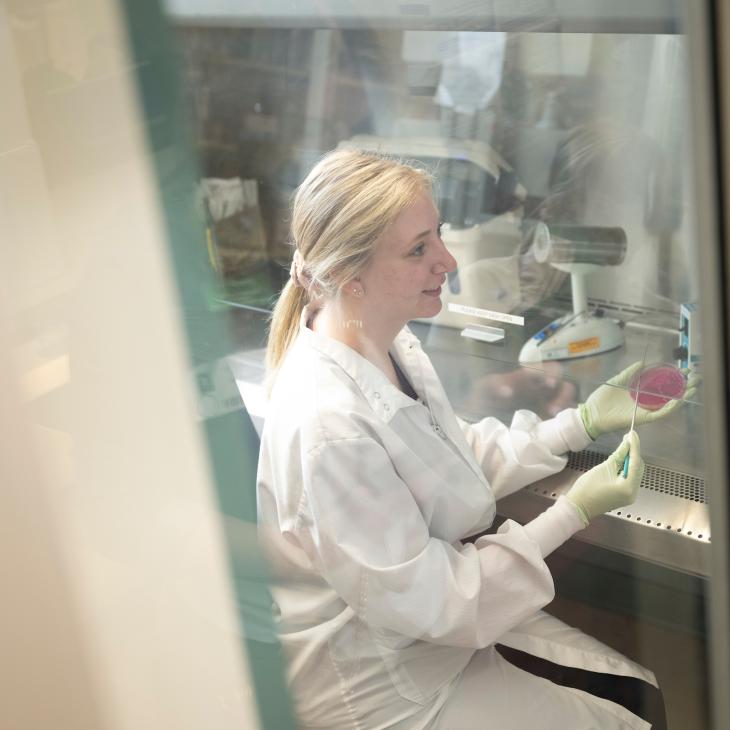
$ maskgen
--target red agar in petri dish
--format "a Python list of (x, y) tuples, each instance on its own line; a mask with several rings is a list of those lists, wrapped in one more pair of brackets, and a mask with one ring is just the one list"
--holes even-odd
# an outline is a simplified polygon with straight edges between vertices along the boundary
[(629, 384), (629, 392), (632, 400), (636, 398), (637, 389), (639, 388), (638, 405), (647, 410), (657, 410), (673, 399), (679, 399), (684, 395), (687, 384), (687, 377), (680, 369), (670, 363), (661, 363), (646, 367), (634, 376)]

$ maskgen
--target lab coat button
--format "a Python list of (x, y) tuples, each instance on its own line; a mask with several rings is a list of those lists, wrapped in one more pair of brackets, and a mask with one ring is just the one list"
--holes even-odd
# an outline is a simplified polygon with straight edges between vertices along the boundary
[(375, 398), (378, 399), (382, 396), (380, 394), (379, 392), (375, 392), (374, 395)]

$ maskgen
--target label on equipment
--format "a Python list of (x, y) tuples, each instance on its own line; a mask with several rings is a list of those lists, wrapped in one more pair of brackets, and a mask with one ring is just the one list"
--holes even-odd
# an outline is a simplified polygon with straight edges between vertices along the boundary
[(448, 306), (449, 311), (478, 317), (517, 325), (524, 326), (524, 318), (520, 316), (516, 316), (503, 313), (455, 303), (449, 303)]
[(592, 337), (587, 339), (570, 342), (568, 345), (568, 351), (570, 354), (574, 354), (590, 350), (597, 349), (600, 345), (600, 337)]

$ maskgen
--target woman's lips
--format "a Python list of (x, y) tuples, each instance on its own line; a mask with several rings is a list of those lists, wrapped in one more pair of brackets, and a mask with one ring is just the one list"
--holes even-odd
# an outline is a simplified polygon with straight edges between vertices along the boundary
[(427, 296), (436, 297), (440, 296), (442, 289), (440, 285), (438, 288), (431, 290), (424, 290), (423, 294), (424, 292)]

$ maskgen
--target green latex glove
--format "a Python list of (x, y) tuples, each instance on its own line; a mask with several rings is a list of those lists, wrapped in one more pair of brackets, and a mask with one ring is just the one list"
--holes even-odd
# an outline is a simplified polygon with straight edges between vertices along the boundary
[[(640, 361), (630, 366), (591, 393), (586, 402), (579, 405), (579, 411), (588, 435), (594, 440), (602, 434), (618, 430), (629, 430), (634, 409), (634, 400), (628, 390), (628, 384), (636, 373), (643, 368), (644, 363)], [(646, 424), (666, 417), (694, 395), (699, 378), (691, 376), (682, 400), (671, 400), (655, 412), (638, 407), (636, 414), (636, 425)], [(685, 370), (685, 375), (690, 371)]]
[[(586, 526), (591, 519), (608, 511), (633, 503), (636, 498), (644, 470), (644, 463), (641, 457), (639, 436), (633, 431), (626, 435), (620, 446), (603, 462), (581, 476), (573, 485), (566, 495), (567, 499), (575, 505), (583, 521)], [(627, 477), (623, 477), (624, 458), (629, 453), (629, 465)]]

